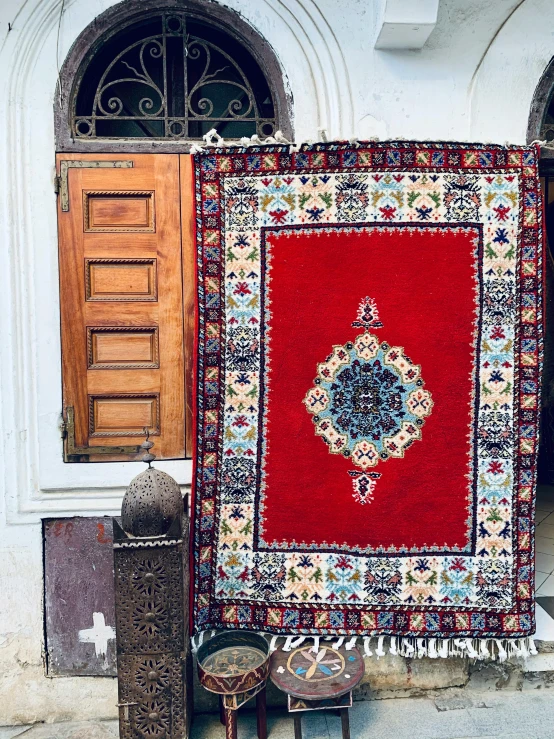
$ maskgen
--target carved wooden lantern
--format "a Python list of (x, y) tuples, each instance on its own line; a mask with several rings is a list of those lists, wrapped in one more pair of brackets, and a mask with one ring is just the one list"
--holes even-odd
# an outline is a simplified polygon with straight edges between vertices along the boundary
[(188, 737), (192, 712), (192, 672), (188, 628), (188, 518), (179, 486), (169, 475), (150, 466), (154, 456), (149, 451), (153, 444), (147, 439), (142, 447), (147, 450), (144, 460), (150, 465), (132, 481), (123, 499), (121, 525), (114, 519), (114, 552), (119, 723), (121, 739), (181, 739)]

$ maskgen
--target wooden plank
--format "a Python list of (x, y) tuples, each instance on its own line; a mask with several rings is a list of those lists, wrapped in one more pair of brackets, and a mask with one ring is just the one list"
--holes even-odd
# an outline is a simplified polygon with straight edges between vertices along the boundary
[(183, 280), (184, 362), (185, 392), (185, 441), (186, 457), (192, 457), (194, 448), (193, 429), (193, 361), (194, 347), (196, 291), (195, 278), (196, 261), (195, 256), (195, 232), (194, 187), (192, 157), (183, 153), (180, 157), (181, 206), (181, 224)]

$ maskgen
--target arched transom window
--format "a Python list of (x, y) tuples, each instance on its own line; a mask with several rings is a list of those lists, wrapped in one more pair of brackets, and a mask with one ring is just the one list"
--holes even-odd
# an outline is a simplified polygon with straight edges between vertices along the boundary
[(272, 135), (280, 125), (276, 96), (271, 83), (251, 51), (231, 30), (216, 22), (174, 9), (143, 14), (132, 22), (113, 28), (98, 39), (83, 57), (73, 81), (68, 109), (70, 137), (74, 142), (95, 140), (144, 139), (170, 141), (199, 139), (213, 127), (227, 140), (255, 134), (264, 137)]

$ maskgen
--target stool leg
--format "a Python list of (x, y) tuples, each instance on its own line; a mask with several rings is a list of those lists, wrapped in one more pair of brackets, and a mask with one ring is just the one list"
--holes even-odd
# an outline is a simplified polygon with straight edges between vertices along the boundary
[(295, 711), (294, 716), (294, 733), (295, 739), (302, 739), (301, 713)]
[(340, 709), (342, 729), (342, 739), (350, 739), (350, 733), (349, 718), (348, 707)]
[(266, 705), (266, 688), (264, 687), (256, 696), (257, 729), (257, 733), (258, 739), (267, 739), (267, 728)]
[(225, 708), (225, 714), (226, 722), (225, 720), (226, 730), (226, 739), (237, 739), (237, 712), (231, 709)]
[(224, 704), (224, 700), (222, 696), (220, 696), (222, 695), (218, 696), (219, 704), (219, 708), (220, 722), (224, 725), (226, 724), (225, 715)]

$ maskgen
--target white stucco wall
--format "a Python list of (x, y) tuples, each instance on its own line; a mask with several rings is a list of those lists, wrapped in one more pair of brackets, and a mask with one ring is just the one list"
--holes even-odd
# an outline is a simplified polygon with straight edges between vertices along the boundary
[[(66, 0), (62, 14), (62, 0), (4, 0), (0, 4), (0, 177), (0, 223), (3, 259), (0, 274), (0, 422), (2, 430), (0, 548), (0, 689), (2, 696), (0, 724), (115, 714), (115, 681), (108, 679), (45, 679), (42, 664), (42, 563), (40, 518), (47, 515), (108, 514), (117, 512), (123, 488), (137, 471), (136, 465), (63, 465), (60, 432), (61, 393), (55, 197), (53, 191), (54, 156), (53, 101), (58, 71), (74, 39), (93, 18), (114, 3), (110, 0)], [(326, 129), (328, 138), (360, 137), (475, 140), (524, 143), (531, 99), (541, 73), (554, 55), (554, 3), (550, 0), (441, 0), (437, 26), (421, 51), (375, 51), (374, 42), (383, 0), (226, 0), (227, 5), (240, 12), (272, 45), (282, 65), (294, 98), (294, 122), (297, 138), (319, 138), (319, 129)], [(161, 466), (183, 483), (190, 482), (191, 462), (173, 462)]]

